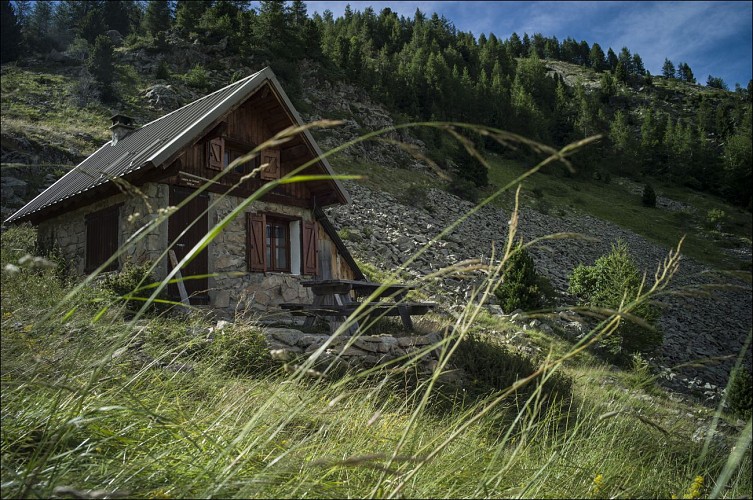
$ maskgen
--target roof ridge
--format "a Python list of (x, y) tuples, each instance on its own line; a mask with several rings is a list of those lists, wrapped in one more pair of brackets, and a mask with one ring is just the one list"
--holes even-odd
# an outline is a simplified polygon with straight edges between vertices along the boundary
[(177, 112), (185, 108), (200, 102), (218, 93), (226, 90), (233, 86), (239, 85), (263, 72), (267, 67), (262, 69), (235, 82), (229, 84), (209, 94), (203, 96), (151, 121), (143, 125), (135, 130), (139, 130), (150, 125), (168, 117)]

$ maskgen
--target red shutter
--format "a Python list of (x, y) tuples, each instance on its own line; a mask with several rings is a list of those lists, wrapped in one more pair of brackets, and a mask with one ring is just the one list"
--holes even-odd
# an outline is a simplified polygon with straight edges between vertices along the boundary
[(222, 170), (224, 163), (224, 139), (220, 137), (213, 139), (209, 142), (208, 157), (208, 168), (215, 170)]
[(280, 149), (270, 149), (262, 151), (261, 160), (261, 165), (268, 164), (268, 165), (261, 173), (261, 178), (265, 180), (274, 180), (280, 178)]
[(264, 244), (265, 240), (265, 215), (247, 214), (247, 255), (249, 271), (263, 272), (266, 270), (265, 259), (266, 253)]
[(317, 226), (316, 222), (303, 222), (303, 274), (310, 275), (316, 275), (318, 270), (317, 247), (318, 240), (317, 235)]

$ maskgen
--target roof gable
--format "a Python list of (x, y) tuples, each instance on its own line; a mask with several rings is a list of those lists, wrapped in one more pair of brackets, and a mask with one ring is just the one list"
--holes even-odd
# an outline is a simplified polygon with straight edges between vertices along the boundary
[[(160, 166), (193, 141), (213, 123), (225, 115), (268, 82), (274, 90), (286, 112), (296, 125), (304, 124), (270, 68), (266, 67), (260, 71), (188, 104), (135, 130), (114, 145), (109, 141), (47, 189), (7, 219), (4, 223), (13, 223), (27, 220), (43, 211), (108, 183), (114, 178), (122, 177), (141, 170)], [(316, 156), (320, 157), (322, 153), (309, 131), (305, 129), (301, 134)], [(349, 196), (340, 182), (333, 178), (332, 185), (346, 204), (350, 202)], [(322, 158), (318, 161), (324, 168), (327, 174), (335, 175), (326, 159)]]

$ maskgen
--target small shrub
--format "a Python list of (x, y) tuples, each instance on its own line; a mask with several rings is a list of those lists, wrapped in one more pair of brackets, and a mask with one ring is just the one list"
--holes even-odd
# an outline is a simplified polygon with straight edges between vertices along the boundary
[[(156, 282), (156, 278), (150, 270), (152, 264), (149, 261), (138, 265), (127, 260), (119, 272), (104, 274), (99, 286), (108, 291), (121, 298), (132, 296), (136, 298), (132, 299), (125, 299), (127, 309), (134, 312), (140, 310), (144, 303), (143, 299), (150, 297), (153, 292), (152, 289), (141, 290), (143, 287)], [(158, 304), (152, 303), (148, 309), (150, 311), (158, 310)], [(164, 290), (159, 298), (164, 298), (165, 295)]]
[(732, 372), (727, 390), (728, 405), (733, 414), (745, 420), (750, 419), (753, 413), (753, 380), (749, 371), (744, 366), (736, 369)]
[(645, 184), (642, 195), (642, 205), (649, 207), (656, 207), (656, 196), (655, 192), (653, 188), (650, 184)]
[(447, 188), (448, 192), (462, 199), (475, 203), (478, 201), (479, 195), (479, 191), (476, 185), (471, 180), (456, 177), (450, 183)]
[(519, 309), (529, 310), (541, 307), (545, 301), (543, 297), (545, 290), (551, 290), (551, 286), (546, 279), (536, 272), (534, 261), (528, 252), (519, 244), (509, 258), (504, 271), (502, 284), (495, 290), (495, 294), (503, 310), (509, 312)]
[(721, 231), (723, 226), (727, 219), (727, 215), (725, 211), (720, 209), (713, 208), (708, 211), (706, 217), (706, 222), (708, 227)]
[(407, 205), (415, 207), (425, 207), (428, 201), (426, 188), (415, 184), (411, 184), (405, 191), (403, 195), (403, 202)]
[(206, 91), (209, 87), (209, 77), (208, 72), (201, 64), (197, 63), (196, 65), (183, 75), (183, 79), (186, 84), (196, 89)]
[[(636, 298), (641, 284), (641, 276), (623, 241), (618, 241), (610, 253), (597, 259), (593, 266), (578, 265), (573, 271), (570, 277), (569, 292), (577, 297), (582, 305), (614, 309), (618, 308), (623, 299), (628, 303)], [(618, 328), (612, 335), (601, 340), (601, 345), (618, 358), (626, 358), (633, 353), (650, 351), (661, 345), (663, 337), (655, 323), (659, 316), (658, 307), (644, 301), (630, 312), (646, 321), (655, 328), (649, 329), (623, 319)]]
[(260, 331), (247, 325), (236, 324), (230, 327), (226, 327), (218, 332), (212, 342), (211, 353), (220, 364), (223, 370), (234, 375), (244, 375), (263, 374), (271, 371), (275, 365), (269, 353), (264, 336)]
[[(470, 335), (462, 340), (452, 359), (453, 364), (464, 371), (471, 379), (472, 389), (479, 393), (503, 390), (509, 387), (519, 379), (529, 375), (535, 371), (537, 367), (534, 360), (517, 353), (498, 343), (492, 338), (487, 338), (475, 335)], [(570, 396), (572, 387), (572, 380), (559, 373), (555, 373), (544, 384), (543, 390), (550, 400), (557, 399), (561, 401), (567, 400)], [(537, 384), (533, 383), (520, 389), (519, 395), (530, 395)]]
[(162, 59), (157, 66), (155, 72), (155, 79), (164, 80), (168, 80), (170, 77), (170, 72), (169, 67), (164, 59)]

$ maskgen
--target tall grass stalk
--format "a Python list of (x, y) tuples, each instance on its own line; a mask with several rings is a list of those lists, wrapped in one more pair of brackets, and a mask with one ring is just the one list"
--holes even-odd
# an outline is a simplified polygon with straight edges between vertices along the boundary
[[(682, 416), (688, 408), (676, 402), (677, 414), (667, 412), (668, 399), (651, 404), (633, 394), (598, 386), (607, 371), (600, 365), (573, 368), (572, 362), (603, 337), (612, 334), (622, 321), (642, 321), (630, 312), (665, 292), (679, 265), (681, 242), (658, 267), (653, 280), (614, 310), (583, 309), (602, 320), (594, 330), (559, 355), (553, 349), (505, 384), (481, 390), (446, 383), (443, 377), (454, 370), (459, 353), (472, 341), (494, 347), (499, 339), (475, 337), (475, 329), (515, 247), (521, 181), (555, 161), (561, 161), (598, 138), (590, 138), (557, 150), (500, 130), (459, 123), (413, 123), (372, 132), (328, 152), (326, 156), (397, 129), (420, 126), (440, 128), (459, 140), (471, 155), (489, 165), (460, 130), (488, 136), (504, 145), (521, 144), (547, 157), (449, 225), (384, 279), (384, 287), (397, 281), (402, 270), (433, 245), (505, 191), (518, 186), (506, 241), (493, 249), (489, 262), (469, 261), (437, 271), (416, 284), (473, 271), (484, 275), (460, 313), (442, 323), (440, 341), (378, 367), (341, 373), (325, 357), (333, 341), (358, 321), (362, 328), (347, 341), (350, 346), (368, 330), (366, 305), (359, 307), (318, 350), (269, 374), (230, 375), (208, 344), (191, 332), (208, 326), (197, 313), (178, 317), (144, 317), (147, 306), (158, 300), (159, 292), (236, 217), (265, 193), (282, 184), (327, 178), (351, 179), (355, 176), (314, 176), (301, 174), (315, 159), (249, 197), (211, 229), (166, 277), (157, 283), (142, 283), (117, 303), (100, 296), (90, 285), (110, 261), (75, 286), (57, 285), (51, 270), (25, 269), (3, 275), (2, 314), (2, 497), (101, 496), (168, 497), (654, 497), (681, 496), (696, 476), (703, 477), (712, 496), (750, 496), (750, 420), (732, 449), (693, 443)], [(272, 145), (280, 144), (304, 129), (296, 126), (279, 134), (213, 177), (180, 205), (163, 211), (124, 244), (115, 259), (228, 171)], [(152, 290), (139, 312), (130, 321), (123, 321), (124, 301), (142, 290)], [(43, 315), (17, 298), (30, 296), (52, 303)], [(232, 334), (260, 329), (251, 318), (238, 316)], [(428, 372), (420, 359), (433, 350), (439, 359)], [(524, 248), (555, 238), (576, 237), (565, 232), (526, 242)], [(16, 256), (7, 251), (3, 235), (3, 267)]]

